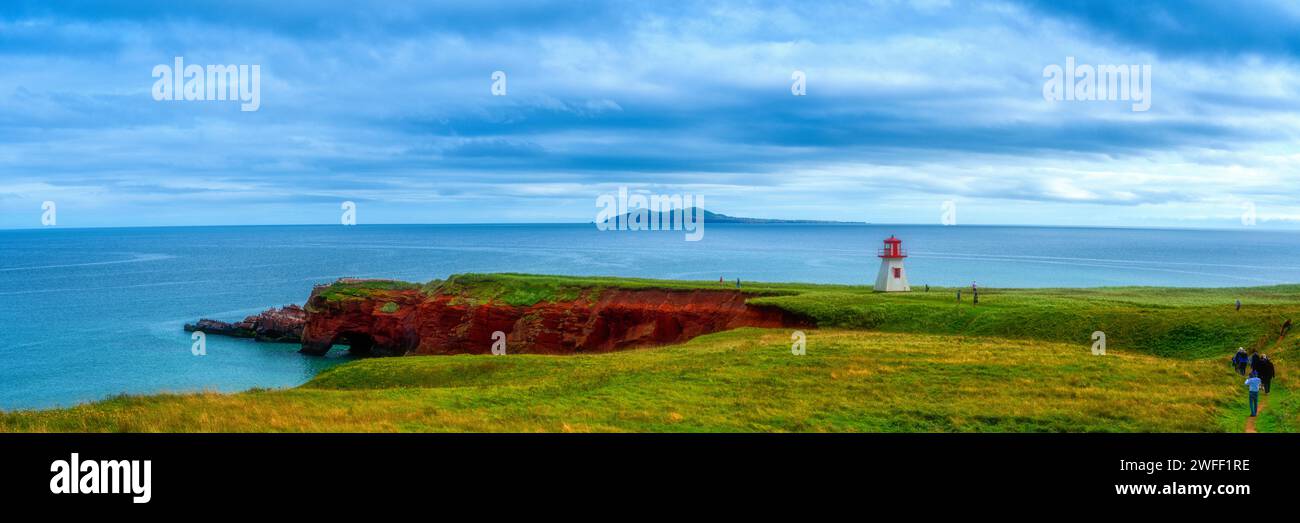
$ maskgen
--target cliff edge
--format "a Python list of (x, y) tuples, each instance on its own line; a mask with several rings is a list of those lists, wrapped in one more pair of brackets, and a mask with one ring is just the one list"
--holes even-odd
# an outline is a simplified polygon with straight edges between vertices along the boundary
[(594, 353), (683, 342), (700, 335), (742, 327), (811, 327), (812, 322), (779, 308), (749, 305), (746, 300), (755, 295), (734, 289), (658, 288), (651, 286), (607, 285), (566, 278), (511, 275), (462, 275), (424, 285), (385, 280), (345, 280), (315, 288), (306, 305), (306, 316), (301, 337), (303, 354), (322, 355), (335, 345), (346, 345), (356, 354), (383, 356), (415, 354), (491, 354), (494, 344), (504, 340), (506, 353), (559, 354)]

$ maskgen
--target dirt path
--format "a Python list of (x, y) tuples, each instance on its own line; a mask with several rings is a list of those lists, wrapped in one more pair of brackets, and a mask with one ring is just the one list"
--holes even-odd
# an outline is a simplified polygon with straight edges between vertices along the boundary
[(1263, 412), (1267, 403), (1267, 395), (1262, 394), (1262, 390), (1261, 392), (1257, 409), (1257, 416), (1253, 417), (1247, 417), (1245, 425), (1245, 433), (1257, 433), (1256, 426), (1256, 421), (1259, 415), (1262, 415)]
[[(1247, 417), (1245, 424), (1245, 433), (1257, 433), (1256, 425), (1256, 421), (1259, 415), (1262, 415), (1266, 405), (1268, 396), (1264, 394), (1261, 387), (1259, 399), (1259, 403), (1257, 407), (1257, 412), (1255, 417)], [(1284, 330), (1283, 333), (1269, 349), (1272, 354), (1277, 355), (1279, 351), (1283, 349), (1286, 338), (1286, 333)]]

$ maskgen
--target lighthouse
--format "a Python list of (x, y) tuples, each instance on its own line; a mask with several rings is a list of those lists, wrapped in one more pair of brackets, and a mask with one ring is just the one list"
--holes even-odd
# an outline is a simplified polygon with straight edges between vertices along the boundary
[(902, 260), (907, 257), (906, 251), (901, 249), (901, 241), (892, 235), (884, 241), (884, 248), (879, 251), (878, 256), (881, 260), (880, 267), (873, 290), (883, 292), (905, 292), (910, 290)]

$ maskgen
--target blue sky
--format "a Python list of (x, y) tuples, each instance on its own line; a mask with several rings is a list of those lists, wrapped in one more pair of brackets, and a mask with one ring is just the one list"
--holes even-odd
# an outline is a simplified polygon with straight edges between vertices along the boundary
[[(704, 194), (709, 209), (731, 215), (902, 223), (939, 223), (945, 200), (956, 202), (958, 223), (1128, 226), (1239, 227), (1246, 204), (1255, 205), (1259, 227), (1300, 228), (1300, 9), (1294, 2), (948, 2), (550, 2), (164, 1), (118, 2), (8, 0), (0, 15), (0, 228), (40, 226), (42, 201), (56, 201), (59, 226), (338, 223), (341, 201), (356, 201), (360, 223), (585, 222), (595, 218), (595, 198), (624, 186), (656, 193)], [(261, 108), (243, 113), (235, 103), (154, 101), (152, 69), (180, 55), (190, 64), (257, 64), (261, 70)], [(1144, 64), (1152, 66), (1151, 109), (1134, 113), (1127, 102), (1054, 102), (1043, 99), (1043, 69), (1068, 57), (1085, 64)], [(491, 96), (492, 71), (507, 73), (507, 96)], [(807, 96), (791, 95), (791, 74), (806, 73)]]

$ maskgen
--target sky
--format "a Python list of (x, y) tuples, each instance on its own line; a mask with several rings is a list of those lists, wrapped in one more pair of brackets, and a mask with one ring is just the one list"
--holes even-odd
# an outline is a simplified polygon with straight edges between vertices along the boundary
[[(41, 227), (44, 202), (54, 202), (57, 227), (339, 223), (343, 201), (355, 203), (358, 223), (591, 222), (599, 196), (619, 191), (704, 196), (707, 209), (735, 216), (932, 224), (1001, 224), (1148, 227), (1300, 227), (1300, 8), (1293, 2), (1007, 1), (789, 1), (647, 2), (258, 0), (101, 2), (7, 0), (0, 8), (0, 228)], [(244, 112), (237, 101), (155, 100), (155, 67), (178, 58), (198, 65), (258, 65), (261, 106)], [(1071, 59), (1078, 64), (1150, 66), (1150, 109), (1136, 112), (1131, 101), (1054, 100), (1044, 96), (1046, 69)], [(505, 72), (504, 95), (494, 90), (496, 71)], [(803, 95), (796, 95), (796, 71), (803, 74)]]

